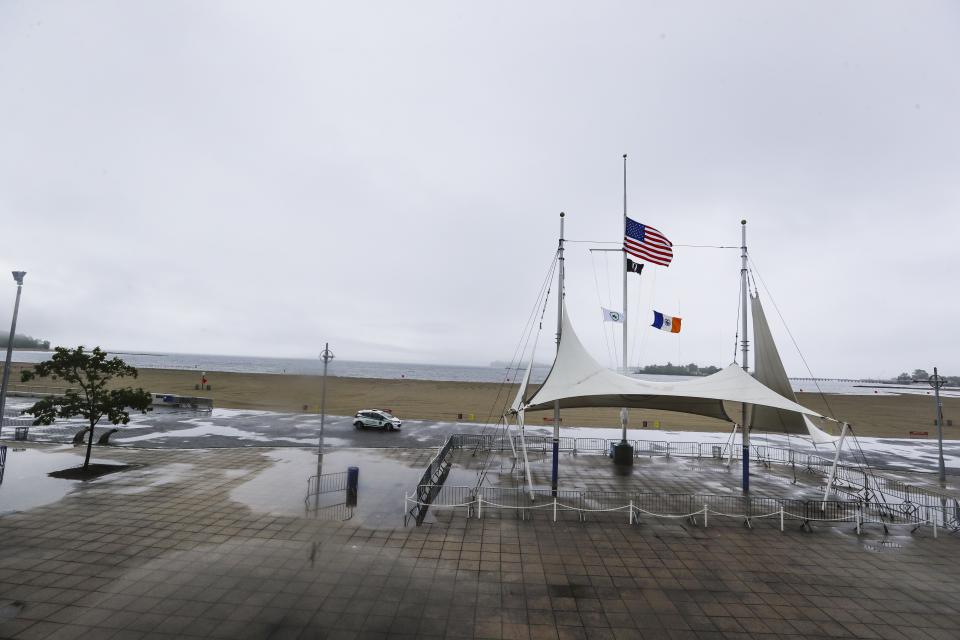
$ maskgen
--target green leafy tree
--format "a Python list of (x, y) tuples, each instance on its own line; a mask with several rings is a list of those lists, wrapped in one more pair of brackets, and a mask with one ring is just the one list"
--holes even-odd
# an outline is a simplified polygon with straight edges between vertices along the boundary
[(908, 372), (903, 372), (897, 376), (897, 381), (903, 383), (907, 383), (912, 381), (912, 377)]
[(930, 378), (930, 374), (926, 371), (922, 369), (915, 369), (913, 373), (913, 378), (917, 380), (926, 380)]
[(138, 376), (138, 370), (117, 357), (107, 359), (107, 353), (97, 347), (88, 352), (80, 345), (76, 350), (58, 346), (50, 359), (23, 371), (21, 375), (23, 383), (39, 377), (65, 381), (72, 386), (63, 396), (49, 397), (39, 401), (22, 413), (34, 415), (33, 425), (50, 425), (58, 418), (84, 417), (89, 423), (87, 448), (83, 469), (88, 468), (96, 424), (104, 417), (113, 425), (126, 424), (130, 421), (129, 409), (145, 413), (150, 409), (151, 396), (141, 388), (122, 387), (107, 389), (108, 384), (115, 379)]

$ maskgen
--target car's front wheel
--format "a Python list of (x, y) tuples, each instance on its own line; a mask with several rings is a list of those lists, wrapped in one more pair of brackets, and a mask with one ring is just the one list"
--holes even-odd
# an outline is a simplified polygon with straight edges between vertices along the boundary
[(393, 432), (391, 431), (395, 431), (395, 427), (392, 423), (387, 426), (387, 430)]
[(358, 420), (354, 422), (354, 425), (357, 430), (358, 430), (362, 429), (363, 425), (364, 424), (360, 421)]

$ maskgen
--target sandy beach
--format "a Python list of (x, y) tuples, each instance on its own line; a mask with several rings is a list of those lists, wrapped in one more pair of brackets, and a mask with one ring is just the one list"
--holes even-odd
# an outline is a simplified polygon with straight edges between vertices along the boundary
[[(498, 415), (516, 393), (517, 386), (488, 383), (328, 377), (327, 412), (332, 415), (351, 415), (361, 408), (388, 408), (403, 419), (456, 420), (483, 422)], [(318, 376), (208, 372), (209, 391), (194, 390), (200, 379), (195, 371), (152, 369), (141, 368), (134, 384), (150, 391), (212, 398), (216, 407), (252, 409), (285, 412), (319, 412), (322, 379)], [(935, 437), (933, 397), (924, 395), (825, 395), (799, 393), (800, 403), (818, 412), (835, 415), (852, 423), (858, 435), (909, 438), (909, 431), (927, 431), (930, 437)], [(731, 425), (718, 420), (663, 411), (631, 410), (631, 428), (640, 428), (644, 419), (652, 430), (659, 420), (660, 429), (699, 431), (728, 431)], [(575, 426), (615, 427), (619, 424), (618, 409), (581, 409), (563, 411), (564, 424)], [(943, 398), (945, 419), (960, 418), (960, 398)], [(530, 412), (528, 424), (547, 424), (553, 415), (548, 412)], [(24, 365), (15, 364), (11, 372), (12, 390), (20, 390), (18, 369)], [(945, 428), (945, 438), (960, 439), (960, 425)], [(735, 416), (739, 411), (732, 407), (728, 411)]]

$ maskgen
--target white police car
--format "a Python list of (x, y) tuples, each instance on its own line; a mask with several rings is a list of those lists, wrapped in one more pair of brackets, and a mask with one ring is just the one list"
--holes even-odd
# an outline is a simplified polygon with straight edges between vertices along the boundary
[(374, 428), (383, 430), (392, 431), (400, 429), (402, 424), (401, 420), (392, 415), (387, 411), (376, 409), (361, 410), (356, 413), (354, 423), (355, 429)]

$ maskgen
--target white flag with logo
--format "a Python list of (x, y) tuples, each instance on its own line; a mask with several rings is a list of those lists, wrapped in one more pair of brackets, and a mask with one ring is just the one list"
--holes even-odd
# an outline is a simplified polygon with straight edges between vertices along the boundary
[(610, 310), (602, 307), (603, 319), (610, 322), (622, 323), (624, 322), (623, 315), (618, 311)]

